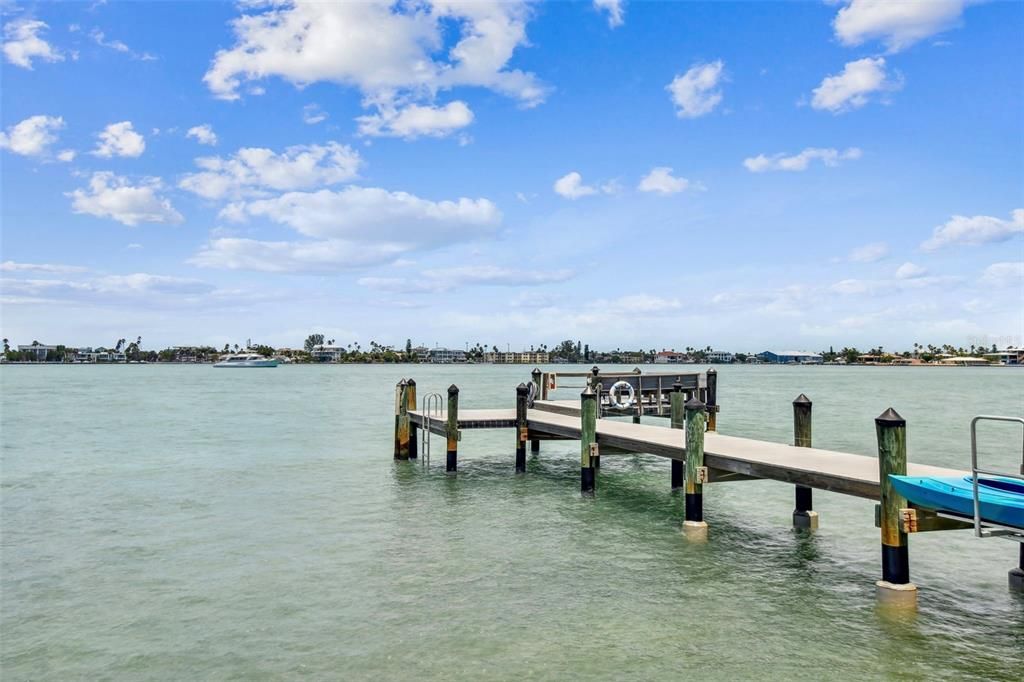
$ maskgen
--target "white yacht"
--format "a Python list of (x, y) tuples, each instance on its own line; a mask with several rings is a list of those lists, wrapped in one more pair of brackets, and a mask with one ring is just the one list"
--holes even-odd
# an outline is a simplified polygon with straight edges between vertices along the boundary
[(222, 357), (220, 361), (214, 364), (213, 367), (230, 367), (239, 368), (262, 367), (276, 367), (278, 364), (278, 360), (274, 358), (267, 358), (257, 353), (238, 353)]

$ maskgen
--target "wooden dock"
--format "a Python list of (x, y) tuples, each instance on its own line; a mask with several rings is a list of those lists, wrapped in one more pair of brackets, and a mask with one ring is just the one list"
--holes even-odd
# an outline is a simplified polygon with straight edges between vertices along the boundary
[[(459, 410), (459, 389), (452, 385), (445, 396), (434, 394), (417, 403), (415, 380), (402, 380), (396, 387), (395, 414), (395, 459), (417, 459), (419, 434), (437, 434), (446, 438), (446, 472), (454, 474), (458, 468), (458, 445), (463, 430), (510, 429), (514, 432), (516, 473), (526, 473), (526, 443), (537, 453), (543, 440), (579, 440), (582, 495), (595, 495), (601, 456), (651, 454), (671, 461), (670, 487), (685, 492), (683, 535), (692, 540), (707, 540), (708, 528), (703, 516), (703, 494), (705, 485), (747, 480), (774, 480), (794, 486), (793, 526), (813, 532), (820, 522), (813, 508), (813, 489), (877, 500), (874, 525), (880, 529), (882, 580), (878, 581), (878, 595), (890, 603), (916, 604), (916, 588), (910, 580), (908, 538), (911, 533), (974, 528), (972, 520), (915, 507), (896, 492), (888, 476), (957, 477), (970, 476), (970, 472), (907, 462), (906, 421), (891, 408), (875, 419), (878, 456), (833, 451), (812, 447), (811, 402), (803, 393), (793, 401), (794, 437), (791, 445), (717, 433), (717, 373), (669, 372), (642, 374), (639, 369), (626, 373), (602, 373), (596, 366), (589, 372), (557, 375), (534, 370), (531, 381), (515, 387), (514, 408)], [(1024, 542), (1021, 543), (1019, 566), (1010, 571), (1009, 583), (1012, 590), (1024, 592)], [(577, 400), (555, 400), (551, 394), (556, 388), (582, 389)], [(1024, 530), (1010, 529), (1003, 534), (1023, 542)], [(668, 416), (656, 423), (642, 423), (644, 416)], [(632, 417), (630, 423), (612, 417)]]
[[(768, 479), (875, 500), (880, 500), (878, 459), (874, 457), (770, 442), (706, 432), (704, 442), (704, 463), (709, 469), (709, 482)], [(601, 456), (643, 453), (686, 462), (685, 429), (671, 429), (664, 426), (600, 419), (595, 427)], [(581, 436), (580, 407), (565, 401), (536, 401), (535, 407), (527, 412), (528, 438), (542, 440), (579, 440)], [(460, 411), (458, 417), (459, 430), (516, 428), (516, 409), (478, 409)], [(429, 421), (431, 433), (446, 436), (447, 412), (426, 420), (420, 411), (409, 411), (410, 421), (421, 428)], [(918, 464), (908, 464), (908, 474), (923, 476), (964, 476), (970, 472)]]

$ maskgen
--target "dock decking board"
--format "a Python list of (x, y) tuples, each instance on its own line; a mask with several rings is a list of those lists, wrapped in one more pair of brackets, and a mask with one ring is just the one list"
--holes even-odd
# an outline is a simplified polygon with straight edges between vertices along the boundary
[[(705, 436), (705, 465), (712, 469), (745, 477), (774, 480), (877, 500), (880, 494), (878, 461), (876, 457), (782, 444), (707, 432)], [(685, 430), (601, 418), (597, 423), (597, 443), (609, 448), (604, 454), (642, 453), (685, 461)], [(579, 439), (581, 434), (578, 405), (565, 404), (571, 401), (537, 401), (537, 405), (527, 413), (528, 431), (543, 438)], [(515, 409), (459, 410), (459, 429), (515, 428)], [(922, 476), (963, 476), (968, 472), (926, 465), (908, 464), (908, 474)], [(430, 432), (444, 436), (446, 414), (430, 417)], [(422, 426), (425, 418), (420, 411), (410, 411), (412, 423)]]

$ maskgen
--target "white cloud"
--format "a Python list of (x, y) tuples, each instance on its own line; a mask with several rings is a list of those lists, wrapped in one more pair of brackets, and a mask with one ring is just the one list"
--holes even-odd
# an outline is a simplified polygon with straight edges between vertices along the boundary
[(67, 194), (72, 200), (72, 210), (76, 213), (111, 218), (126, 225), (134, 226), (142, 222), (157, 223), (179, 223), (184, 219), (172, 206), (170, 200), (160, 196), (158, 192), (163, 188), (160, 178), (145, 178), (136, 185), (132, 185), (128, 179), (109, 172), (96, 172), (91, 177), (88, 190), (78, 189)]
[(582, 177), (580, 173), (573, 171), (555, 181), (553, 188), (556, 193), (565, 198), (574, 200), (586, 196), (598, 193), (598, 189), (594, 187), (583, 184)]
[(444, 106), (424, 106), (411, 104), (402, 108), (386, 105), (379, 106), (379, 113), (357, 117), (360, 135), (398, 137), (412, 140), (420, 136), (443, 137), (471, 124), (475, 116), (464, 101), (453, 101)]
[(684, 74), (676, 76), (667, 88), (676, 107), (676, 113), (679, 118), (695, 118), (709, 113), (722, 101), (722, 93), (719, 87), (724, 80), (724, 65), (721, 59), (713, 62), (694, 65)]
[(501, 221), (501, 213), (493, 203), (486, 199), (461, 198), (453, 201), (430, 201), (405, 192), (393, 192), (378, 188), (350, 186), (338, 191), (291, 192), (275, 198), (252, 201), (244, 205), (246, 215), (266, 218), (289, 226), (307, 236), (328, 239), (334, 238), (373, 242), (393, 241), (400, 244), (450, 243), (492, 234)]
[(186, 134), (186, 138), (194, 138), (199, 144), (214, 146), (217, 144), (218, 140), (217, 136), (213, 130), (211, 125), (207, 124), (202, 124), (190, 128)]
[(956, 215), (944, 224), (935, 228), (931, 237), (920, 245), (924, 251), (933, 251), (952, 244), (975, 245), (1005, 241), (1024, 232), (1024, 209), (1017, 209), (1012, 212), (1010, 221), (988, 216), (975, 216), (971, 217)]
[(139, 53), (132, 49), (122, 41), (118, 40), (107, 40), (104, 32), (98, 29), (94, 29), (90, 32), (90, 36), (97, 45), (128, 55), (133, 59), (144, 61), (152, 61), (157, 58), (148, 52)]
[(852, 46), (860, 45), (867, 40), (881, 39), (891, 53), (901, 50), (919, 41), (957, 25), (967, 0), (927, 0), (911, 1), (873, 0), (852, 0), (847, 6), (840, 9), (833, 22), (836, 37), (845, 45)]
[(328, 272), (383, 263), (393, 260), (403, 249), (402, 245), (392, 244), (369, 245), (353, 241), (341, 240), (308, 241), (302, 242), (268, 241), (240, 238), (219, 238), (210, 241), (188, 262), (199, 267), (236, 270), (250, 270), (266, 272)]
[(593, 0), (593, 6), (599, 11), (607, 12), (608, 16), (608, 23), (611, 28), (615, 28), (624, 24), (624, 15), (623, 0)]
[(983, 273), (981, 280), (983, 284), (993, 287), (1008, 287), (1015, 286), (1019, 288), (1024, 286), (1024, 262), (1000, 262), (988, 266)]
[(685, 178), (679, 178), (672, 176), (672, 167), (654, 167), (647, 175), (643, 177), (638, 186), (638, 190), (645, 192), (656, 192), (665, 195), (681, 192), (691, 187), (690, 181)]
[(328, 114), (321, 109), (318, 104), (311, 103), (304, 106), (302, 112), (302, 116), (303, 122), (310, 125), (314, 125), (324, 121), (328, 118)]
[[(522, 106), (535, 106), (543, 101), (548, 90), (533, 74), (506, 67), (518, 47), (527, 45), (526, 25), (533, 12), (527, 2), (460, 2), (437, 0), (414, 3), (368, 2), (327, 3), (303, 0), (248, 4), (247, 12), (232, 22), (236, 42), (232, 48), (217, 51), (203, 81), (219, 99), (237, 99), (243, 83), (279, 76), (299, 87), (322, 81), (357, 87), (365, 96), (364, 106), (378, 108), (386, 118), (386, 107), (401, 109), (416, 102), (431, 105), (437, 92), (461, 86), (483, 87), (516, 99)], [(458, 33), (453, 45), (446, 44), (453, 33)]]
[(63, 61), (64, 56), (38, 35), (41, 31), (49, 28), (47, 24), (38, 20), (24, 18), (9, 22), (4, 27), (4, 34), (3, 51), (7, 61), (17, 66), (31, 70), (33, 58), (49, 62)]
[(3, 279), (4, 297), (14, 297), (20, 302), (64, 301), (86, 301), (97, 300), (104, 303), (133, 300), (144, 300), (147, 305), (153, 303), (153, 296), (182, 302), (181, 297), (187, 297), (184, 302), (188, 303), (191, 297), (211, 293), (215, 287), (205, 282), (194, 279), (144, 273), (134, 273), (125, 275), (108, 275), (78, 280), (38, 279)]
[(185, 175), (179, 183), (180, 187), (209, 199), (256, 194), (270, 190), (286, 191), (311, 188), (343, 182), (355, 178), (362, 161), (359, 153), (346, 145), (331, 141), (321, 145), (299, 145), (288, 147), (281, 154), (265, 148), (242, 148), (230, 157), (202, 157), (195, 160), (200, 172)]
[(742, 164), (750, 171), (756, 173), (770, 171), (802, 171), (807, 169), (812, 160), (820, 160), (825, 166), (834, 167), (839, 165), (840, 161), (859, 159), (862, 154), (860, 148), (852, 147), (842, 151), (832, 148), (812, 148), (807, 148), (795, 155), (787, 156), (782, 152), (769, 157), (763, 154), (745, 159)]
[(914, 279), (924, 277), (928, 272), (926, 269), (911, 262), (905, 262), (896, 270), (895, 275), (896, 278), (901, 280)]
[(467, 286), (535, 286), (566, 281), (574, 276), (574, 272), (568, 269), (550, 270), (525, 270), (489, 265), (465, 266), (425, 271), (414, 277), (363, 277), (358, 280), (359, 284), (368, 288), (393, 293), (437, 293), (455, 290)]
[(142, 135), (135, 131), (130, 120), (109, 124), (98, 136), (99, 140), (96, 149), (91, 153), (99, 157), (108, 158), (115, 156), (135, 158), (140, 156), (145, 150), (145, 141)]
[(812, 91), (811, 106), (816, 109), (840, 113), (863, 106), (868, 102), (872, 93), (896, 90), (903, 86), (899, 79), (888, 78), (884, 57), (865, 58), (847, 63), (840, 74), (826, 77), (819, 86)]
[(0, 271), (7, 272), (33, 272), (56, 273), (62, 273), (85, 272), (87, 268), (80, 266), (73, 266), (57, 264), (33, 263), (21, 263), (10, 260), (0, 263)]
[(63, 118), (43, 115), (36, 115), (25, 119), (15, 125), (8, 128), (6, 133), (0, 132), (0, 148), (7, 149), (14, 153), (25, 156), (40, 156), (48, 152), (48, 147), (58, 139), (56, 133), (65, 126)]
[(251, 239), (225, 238), (213, 240), (190, 261), (200, 266), (280, 272), (293, 271), (327, 271), (390, 262), (417, 250), (434, 248), (493, 236), (501, 221), (501, 214), (490, 200), (461, 198), (453, 201), (431, 201), (403, 192), (392, 192), (382, 189), (350, 186), (338, 191), (321, 190), (313, 193), (293, 192), (271, 199), (237, 203), (230, 206), (235, 217), (261, 217), (292, 228), (302, 235), (320, 241), (259, 241)]
[(887, 255), (889, 251), (888, 245), (884, 242), (873, 242), (853, 249), (849, 255), (848, 260), (855, 262), (869, 263), (878, 261)]
[(57, 154), (57, 159), (62, 162), (72, 162), (76, 158), (77, 154), (76, 150), (69, 149), (65, 149)]

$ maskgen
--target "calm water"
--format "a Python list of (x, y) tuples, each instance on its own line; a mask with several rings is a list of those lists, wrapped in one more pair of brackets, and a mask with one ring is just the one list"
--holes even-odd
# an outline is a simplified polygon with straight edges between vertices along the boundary
[[(401, 376), (415, 376), (421, 395), (458, 383), (463, 407), (512, 406), (515, 384), (528, 377), (528, 367), (332, 366), (225, 372), (201, 366), (2, 367), (2, 671), (4, 680), (89, 678), (226, 679), (310, 677), (315, 679), (540, 678), (676, 679), (687, 671), (709, 679), (794, 678), (1020, 679), (1024, 663), (1024, 600), (1007, 592), (1006, 573), (1016, 562), (1017, 544), (963, 532), (923, 534), (911, 537), (911, 572), (921, 591), (917, 617), (894, 618), (876, 608), (873, 584), (880, 568), (871, 502), (815, 491), (822, 529), (810, 537), (791, 530), (792, 487), (776, 482), (710, 485), (704, 501), (712, 539), (705, 545), (690, 545), (681, 538), (682, 498), (669, 492), (668, 463), (651, 457), (603, 458), (596, 500), (578, 496), (578, 444), (546, 442), (524, 476), (515, 476), (512, 431), (465, 433), (456, 479), (443, 473), (443, 444), (437, 439), (432, 467), (392, 461), (393, 386)], [(875, 417), (891, 404), (907, 419), (911, 460), (963, 468), (968, 463), (968, 418), (976, 413), (1024, 414), (1024, 371), (1005, 369), (720, 367), (720, 432), (783, 441), (791, 439), (791, 400), (802, 391), (814, 400), (814, 445), (872, 455)], [(993, 429), (984, 441), (986, 461), (1011, 468), (1020, 461), (1019, 431)]]

